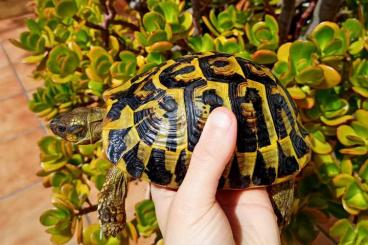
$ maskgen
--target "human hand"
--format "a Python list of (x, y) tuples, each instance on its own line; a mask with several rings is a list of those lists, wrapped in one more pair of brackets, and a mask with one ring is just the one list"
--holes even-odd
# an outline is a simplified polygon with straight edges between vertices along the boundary
[(263, 244), (271, 245), (280, 244), (280, 240), (276, 217), (267, 193), (263, 188), (233, 191), (217, 191), (218, 182), (226, 165), (230, 160), (236, 146), (237, 124), (235, 116), (225, 108), (217, 108), (209, 116), (199, 141), (196, 146), (186, 175), (178, 191), (170, 190), (165, 188), (152, 185), (151, 192), (155, 206), (158, 223), (166, 245), (200, 245), (207, 244), (214, 245), (219, 244), (223, 245), (232, 244), (250, 244), (254, 245)]

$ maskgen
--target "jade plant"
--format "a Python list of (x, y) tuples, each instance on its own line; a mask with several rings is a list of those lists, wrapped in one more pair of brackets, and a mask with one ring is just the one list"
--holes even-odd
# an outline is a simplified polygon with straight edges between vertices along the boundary
[[(139, 0), (135, 1), (117, 0), (35, 0), (35, 17), (26, 21), (28, 30), (22, 33), (18, 40), (9, 40), (15, 45), (30, 52), (23, 62), (34, 64), (35, 68), (33, 75), (43, 81), (43, 86), (35, 91), (29, 103), (29, 109), (47, 122), (61, 113), (80, 106), (99, 106), (104, 103), (103, 94), (105, 90), (123, 84), (129, 79), (169, 59), (196, 52), (215, 51), (237, 55), (267, 66), (287, 89), (299, 108), (300, 115), (311, 136), (312, 160), (298, 178), (291, 222), (282, 231), (282, 244), (311, 244), (320, 233), (335, 244), (368, 244), (368, 238), (368, 18), (368, 6), (364, 1), (356, 0), (344, 2), (331, 18), (318, 23), (319, 9), (330, 4), (331, 0), (320, 0), (317, 8), (314, 1), (291, 2), (296, 5), (293, 12), (287, 7), (288, 1), (267, 1), (251, 0), (229, 1)], [(41, 215), (40, 221), (55, 244), (63, 244), (73, 239), (85, 244), (127, 244), (148, 236), (153, 244), (163, 244), (155, 215), (153, 202), (148, 198), (135, 204), (135, 217), (128, 222), (125, 230), (116, 237), (103, 237), (98, 223), (88, 224), (88, 215), (96, 210), (96, 189), (100, 190), (110, 164), (105, 157), (101, 144), (77, 146), (50, 135), (40, 139), (40, 171), (36, 174), (44, 179), (44, 187), (52, 189), (51, 201), (54, 207)], [(288, 25), (278, 24), (287, 21)]]

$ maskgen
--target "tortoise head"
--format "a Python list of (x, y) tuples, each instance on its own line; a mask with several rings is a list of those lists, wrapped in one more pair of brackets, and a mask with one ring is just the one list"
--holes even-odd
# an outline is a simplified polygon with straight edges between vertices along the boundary
[(76, 144), (88, 144), (93, 143), (97, 141), (101, 138), (102, 126), (102, 122), (105, 115), (105, 109), (99, 108), (86, 108), (80, 107), (68, 112), (62, 114), (53, 119), (50, 124), (50, 128), (54, 134), (59, 136), (68, 141), (72, 142)]

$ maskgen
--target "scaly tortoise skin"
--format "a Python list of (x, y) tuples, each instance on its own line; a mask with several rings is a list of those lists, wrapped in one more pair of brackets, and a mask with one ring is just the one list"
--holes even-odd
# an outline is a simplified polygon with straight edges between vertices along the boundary
[[(190, 161), (191, 155), (210, 112), (217, 107), (223, 106), (233, 111), (237, 119), (238, 125), (237, 147), (232, 160), (226, 168), (219, 182), (219, 189), (244, 189), (263, 186), (271, 186), (269, 191), (275, 211), (279, 218), (286, 219), (293, 199), (293, 179), (310, 159), (309, 137), (307, 131), (302, 127), (298, 118), (297, 108), (287, 92), (267, 68), (241, 58), (226, 54), (210, 52), (184, 56), (175, 60), (171, 60), (108, 91), (104, 95), (108, 111), (98, 108), (78, 108), (51, 121), (51, 129), (60, 136), (76, 143), (86, 143), (96, 141), (101, 133), (104, 147), (107, 157), (114, 165), (109, 172), (99, 197), (99, 218), (105, 235), (115, 235), (124, 228), (125, 220), (124, 202), (126, 193), (126, 180), (129, 176), (142, 179), (160, 185), (172, 188), (178, 188), (183, 180)], [(77, 122), (83, 122), (83, 126), (76, 132)], [(104, 115), (103, 126), (101, 122)]]

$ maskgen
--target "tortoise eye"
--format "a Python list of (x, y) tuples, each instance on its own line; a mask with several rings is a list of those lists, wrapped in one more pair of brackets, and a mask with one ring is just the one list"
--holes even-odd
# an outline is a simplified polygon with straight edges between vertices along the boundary
[(66, 127), (62, 126), (58, 126), (58, 130), (60, 133), (64, 133), (66, 131)]

